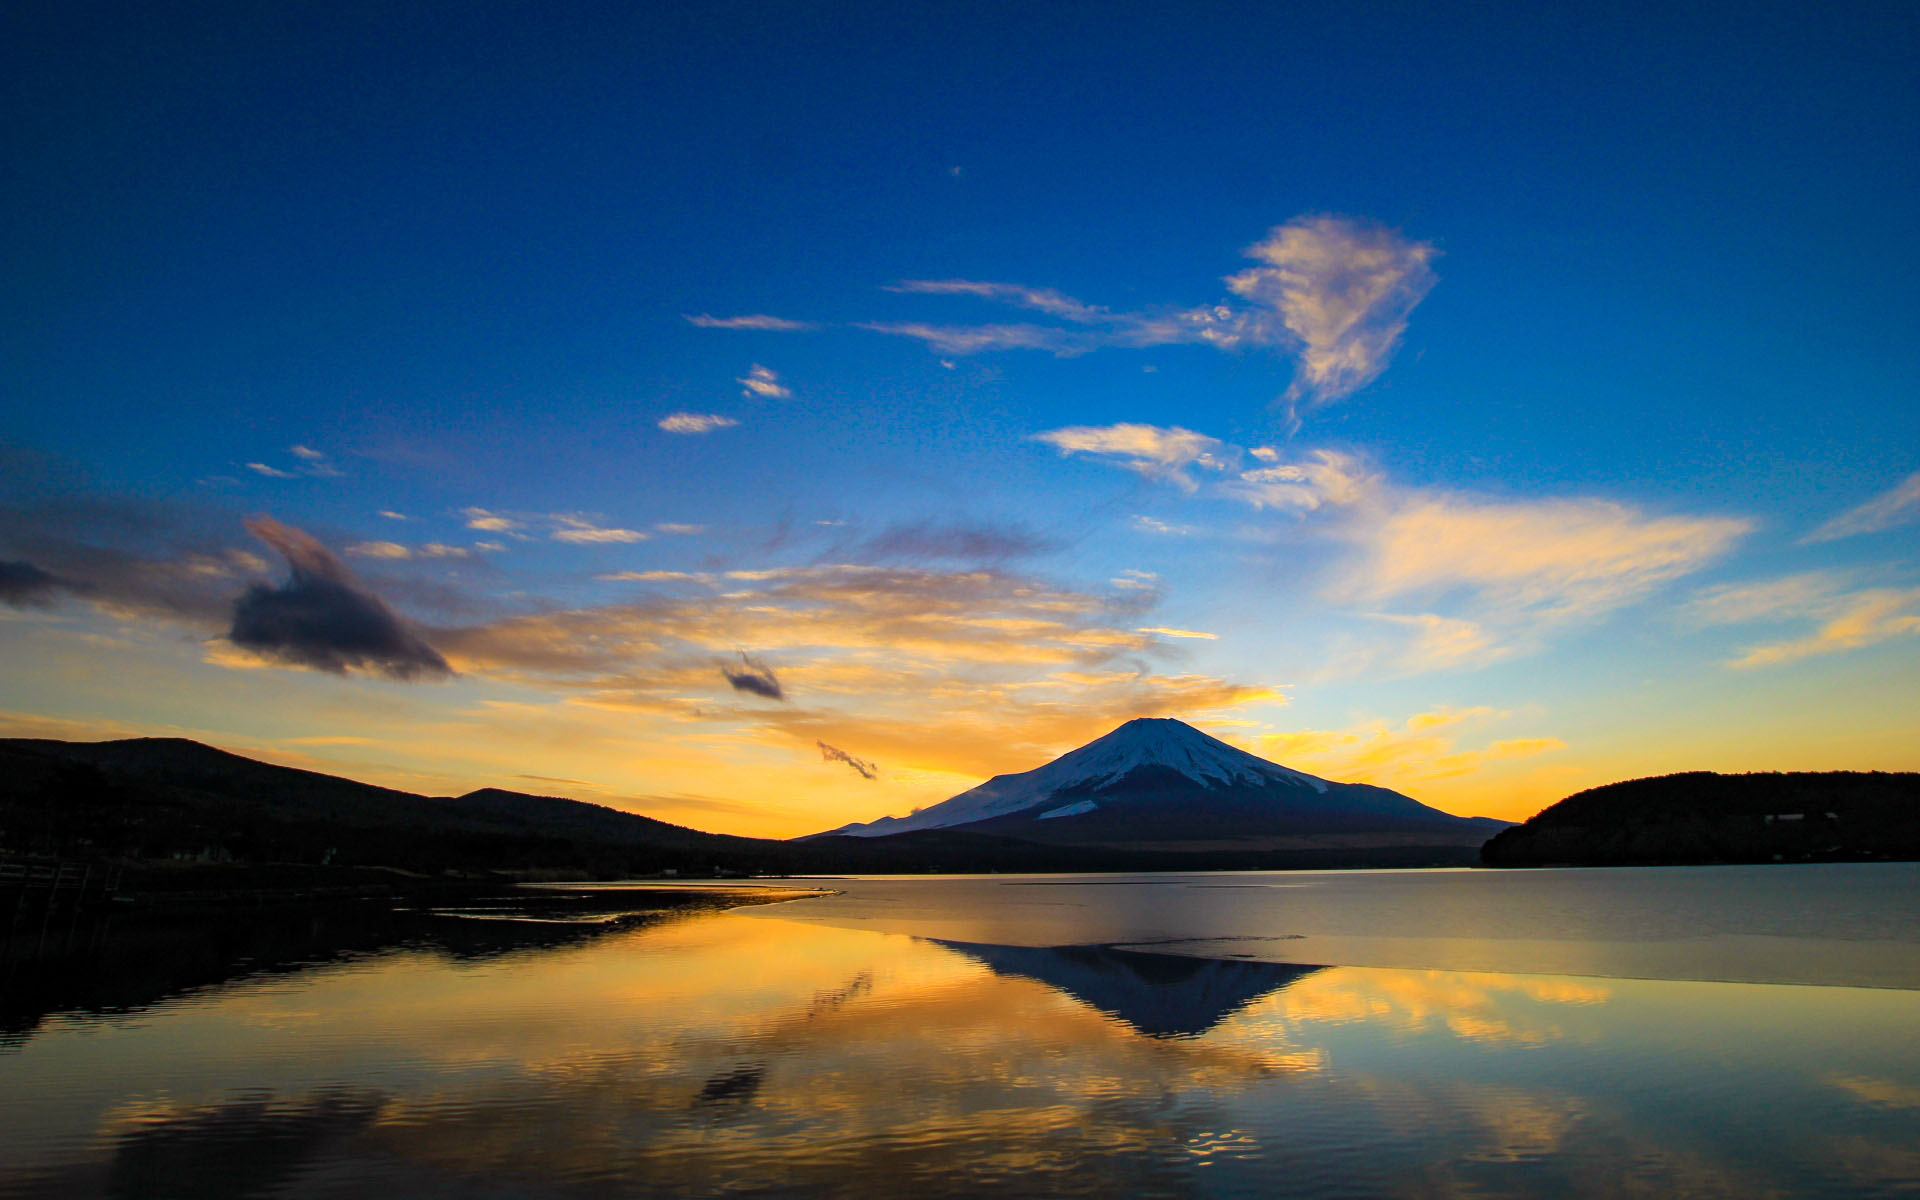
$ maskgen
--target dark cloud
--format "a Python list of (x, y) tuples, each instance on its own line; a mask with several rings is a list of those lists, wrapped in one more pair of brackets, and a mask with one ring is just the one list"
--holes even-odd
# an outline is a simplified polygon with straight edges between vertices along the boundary
[(769, 699), (782, 701), (786, 699), (783, 687), (770, 667), (742, 651), (739, 655), (742, 666), (737, 670), (724, 665), (719, 669), (734, 691), (752, 693)]
[(410, 679), (420, 675), (446, 676), (453, 672), (444, 658), (378, 597), (357, 580), (345, 565), (308, 534), (264, 516), (247, 520), (247, 529), (283, 556), (291, 571), (284, 585), (254, 584), (235, 603), (228, 638), (236, 645), (288, 662), (340, 674), (351, 668), (375, 670), (394, 678)]
[(28, 562), (0, 560), (0, 602), (16, 607), (41, 607), (50, 603), (57, 592), (63, 589), (62, 581), (56, 576)]
[[(42, 604), (62, 591), (119, 611), (156, 615), (216, 627), (225, 617), (236, 582), (261, 564), (256, 557), (236, 550), (221, 528), (232, 530), (232, 517), (198, 504), (106, 495), (19, 454), (0, 456), (0, 560), (10, 564), (0, 585), (0, 604)], [(24, 477), (8, 477), (6, 471), (18, 462)]]
[(968, 562), (997, 562), (1044, 553), (1057, 547), (1054, 542), (1019, 526), (993, 526), (981, 524), (944, 524), (921, 522), (893, 526), (854, 548), (856, 557), (871, 561), (908, 562), (934, 560)]
[(824, 761), (843, 763), (866, 779), (871, 780), (877, 778), (878, 772), (877, 764), (856, 757), (843, 750), (822, 741), (815, 740)]

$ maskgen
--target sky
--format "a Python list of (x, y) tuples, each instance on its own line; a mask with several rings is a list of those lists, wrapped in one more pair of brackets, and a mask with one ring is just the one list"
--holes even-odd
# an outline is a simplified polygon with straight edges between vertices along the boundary
[(1030, 769), (1134, 716), (1172, 716), (1298, 770), (1392, 787), (1451, 813), (1520, 819), (1585, 786), (1682, 770), (1920, 770), (1920, 22), (1907, 4), (1464, 5), (600, 4), (29, 4), (0, 14), (7, 140), (0, 213), (0, 734), (87, 739), (165, 735), (434, 795), (492, 786), (575, 797), (709, 830), (785, 838), (933, 804), (998, 773)]

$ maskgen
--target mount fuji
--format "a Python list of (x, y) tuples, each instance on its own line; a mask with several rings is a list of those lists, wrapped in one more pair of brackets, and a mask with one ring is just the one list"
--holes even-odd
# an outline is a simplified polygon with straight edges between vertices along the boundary
[(995, 777), (945, 801), (908, 815), (848, 825), (822, 836), (873, 838), (932, 830), (961, 831), (1057, 845), (1200, 851), (1249, 847), (1312, 849), (1479, 845), (1509, 823), (1491, 819), (1454, 817), (1383, 787), (1329, 781), (1259, 758), (1171, 718), (1138, 718), (1033, 770)]

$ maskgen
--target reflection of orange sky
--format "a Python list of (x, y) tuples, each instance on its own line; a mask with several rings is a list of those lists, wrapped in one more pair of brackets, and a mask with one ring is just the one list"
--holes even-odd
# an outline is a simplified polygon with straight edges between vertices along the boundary
[[(1764, 1195), (1770, 1183), (1749, 1168), (1632, 1122), (1606, 1087), (1554, 1072), (1474, 1078), (1472, 1056), (1501, 1051), (1602, 1053), (1613, 1044), (1685, 1064), (1735, 1045), (1806, 1059), (1807, 1079), (1874, 1111), (1912, 1111), (1920, 1080), (1904, 1067), (1871, 1070), (1859, 1053), (1912, 1019), (1915, 994), (1589, 980), (1487, 973), (1327, 967), (1262, 997), (1198, 1038), (1155, 1039), (1031, 978), (997, 976), (974, 960), (909, 937), (729, 915), (675, 921), (571, 947), (462, 962), (411, 950), (187, 995), (147, 1013), (86, 1022), (56, 1017), (6, 1059), (0, 1118), (28, 1153), (16, 1170), (82, 1151), (98, 1165), (127, 1137), (191, 1136), (246, 1102), (293, 1126), (332, 1113), (345, 1122), (332, 1140), (432, 1188), (527, 1176), (562, 1194), (641, 1179), (656, 1192), (704, 1192), (719, 1178), (744, 1189), (843, 1191), (848, 1179), (949, 1182), (957, 1163), (984, 1188), (1181, 1191), (1193, 1165), (1312, 1155), (1356, 1119), (1432, 1156), (1418, 1182), (1428, 1190), (1474, 1192), (1479, 1170), (1629, 1152), (1649, 1186)], [(1860, 1134), (1850, 1160), (1882, 1183), (1904, 1162), (1897, 1146)], [(1564, 1180), (1566, 1194), (1604, 1194), (1619, 1176), (1592, 1173)], [(1333, 1125), (1275, 1126), (1279, 1113), (1314, 1113)], [(1470, 1073), (1419, 1070), (1445, 1052)], [(92, 1132), (80, 1151), (60, 1133), (76, 1126)]]
[(1487, 973), (1362, 969), (1335, 969), (1314, 973), (1260, 1004), (1249, 1019), (1277, 1018), (1290, 1023), (1364, 1023), (1398, 1033), (1423, 1033), (1440, 1029), (1470, 1040), (1543, 1044), (1565, 1035), (1565, 1030), (1554, 1018), (1554, 1006), (1604, 1004), (1613, 994), (1607, 984), (1559, 977), (1531, 977)]

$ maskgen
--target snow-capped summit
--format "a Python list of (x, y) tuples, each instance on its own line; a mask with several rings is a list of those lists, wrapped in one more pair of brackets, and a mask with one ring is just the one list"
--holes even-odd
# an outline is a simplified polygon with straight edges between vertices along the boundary
[(1452, 817), (1385, 788), (1331, 782), (1254, 756), (1172, 718), (1139, 718), (1034, 770), (996, 777), (962, 794), (904, 817), (889, 817), (832, 831), (845, 836), (876, 837), (925, 830), (958, 828), (1040, 841), (1117, 843), (1203, 839), (1214, 840), (1330, 833), (1357, 834), (1419, 831), (1485, 838), (1498, 823)]

